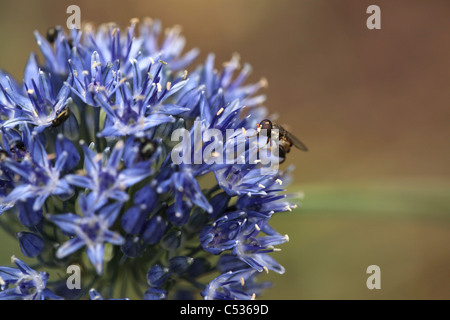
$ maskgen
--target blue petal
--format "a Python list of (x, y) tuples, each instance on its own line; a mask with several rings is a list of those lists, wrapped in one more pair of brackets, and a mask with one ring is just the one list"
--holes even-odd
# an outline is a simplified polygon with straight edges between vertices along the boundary
[(65, 214), (50, 214), (46, 216), (47, 219), (56, 224), (65, 232), (71, 234), (76, 234), (78, 230), (78, 222), (80, 221), (81, 217), (72, 213), (67, 213)]
[(80, 159), (80, 156), (74, 144), (62, 134), (59, 134), (56, 140), (55, 144), (57, 157), (59, 157), (63, 152), (67, 152), (68, 156), (66, 161), (64, 165), (64, 169), (67, 170), (72, 170), (78, 163)]
[(57, 252), (56, 253), (56, 257), (61, 259), (69, 255), (83, 247), (85, 243), (81, 238), (77, 237), (75, 237), (66, 242), (58, 248)]
[(162, 238), (164, 234), (166, 227), (166, 223), (162, 217), (158, 215), (153, 217), (146, 223), (142, 236), (143, 240), (148, 244), (155, 244), (159, 242)]
[(19, 232), (16, 234), (19, 240), (19, 244), (22, 252), (26, 257), (33, 258), (39, 255), (42, 251), (44, 247), (44, 242), (41, 236), (28, 232)]
[(143, 227), (144, 227), (144, 223), (146, 218), (146, 214), (144, 214), (138, 206), (135, 206), (131, 207), (122, 215), (121, 222), (123, 229), (129, 234), (139, 234)]
[(102, 274), (103, 263), (104, 249), (104, 245), (103, 243), (99, 244), (98, 243), (87, 247), (87, 254), (89, 259), (94, 266), (98, 275)]
[(121, 209), (123, 204), (119, 202), (116, 202), (105, 206), (101, 209), (99, 214), (103, 217), (106, 222), (108, 227), (112, 225), (115, 221)]
[(25, 201), (20, 201), (16, 202), (16, 205), (18, 209), (18, 217), (21, 223), (27, 227), (31, 227), (39, 223), (43, 217), (42, 210), (40, 207), (39, 210), (35, 211), (32, 209), (34, 201), (33, 199), (28, 199)]
[(69, 183), (76, 186), (84, 188), (91, 189), (93, 188), (93, 183), (90, 177), (77, 175), (73, 174), (68, 175), (64, 176), (64, 179)]
[(136, 192), (134, 198), (134, 203), (137, 205), (144, 205), (148, 208), (154, 208), (156, 205), (158, 195), (157, 194), (153, 187), (149, 186), (151, 185), (146, 185)]

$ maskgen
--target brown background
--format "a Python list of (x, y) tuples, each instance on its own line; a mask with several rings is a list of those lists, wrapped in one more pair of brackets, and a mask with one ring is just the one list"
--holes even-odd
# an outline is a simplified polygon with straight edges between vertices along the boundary
[[(291, 191), (304, 190), (303, 208), (291, 213), (274, 217), (274, 225), (280, 232), (289, 234), (291, 241), (281, 247), (283, 251), (274, 255), (288, 269), (284, 276), (269, 275), (276, 285), (265, 297), (272, 299), (354, 298), (359, 299), (450, 298), (449, 266), (450, 154), (449, 146), (450, 128), (450, 2), (444, 0), (334, 1), (253, 0), (203, 1), (199, 0), (111, 1), (2, 1), (0, 12), (0, 66), (20, 78), (30, 50), (37, 50), (33, 35), (35, 28), (43, 34), (48, 27), (57, 24), (65, 26), (67, 5), (74, 4), (81, 6), (82, 20), (97, 23), (115, 21), (125, 26), (132, 17), (149, 17), (161, 19), (165, 28), (180, 24), (187, 41), (187, 49), (197, 47), (201, 49), (201, 55), (197, 62), (203, 61), (209, 51), (216, 53), (216, 66), (229, 59), (234, 51), (240, 53), (243, 62), (249, 62), (254, 69), (251, 79), (256, 81), (263, 77), (268, 78), (269, 86), (264, 92), (268, 97), (266, 105), (271, 112), (279, 114), (279, 122), (284, 124), (310, 148), (310, 153), (293, 150), (287, 162), (296, 164), (295, 179)], [(382, 289), (375, 292), (365, 288), (366, 267), (377, 263), (382, 269)], [(371, 3), (381, 6), (382, 30), (367, 30), (366, 25), (366, 9)], [(2, 247), (3, 257), (18, 253)]]

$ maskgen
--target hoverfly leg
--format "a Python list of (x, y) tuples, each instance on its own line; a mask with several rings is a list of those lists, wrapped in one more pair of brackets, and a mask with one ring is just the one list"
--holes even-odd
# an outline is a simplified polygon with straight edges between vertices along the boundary
[(279, 154), (280, 162), (278, 163), (282, 164), (285, 161), (286, 157), (286, 151), (284, 147), (280, 145), (279, 148)]

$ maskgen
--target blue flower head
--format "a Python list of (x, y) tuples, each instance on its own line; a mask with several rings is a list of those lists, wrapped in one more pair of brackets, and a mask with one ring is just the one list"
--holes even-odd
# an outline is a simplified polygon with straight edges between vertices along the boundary
[(46, 287), (49, 274), (45, 272), (38, 272), (34, 270), (22, 261), (13, 256), (12, 260), (18, 268), (0, 267), (0, 300), (31, 300), (62, 299), (62, 298), (54, 294), (51, 290)]
[[(57, 25), (45, 36), (36, 31), (35, 36), (43, 60), (39, 61), (36, 54), (30, 54), (21, 83), (4, 71), (0, 71), (0, 215), (26, 257), (37, 260), (42, 268), (50, 268), (59, 274), (65, 274), (68, 265), (80, 265), (82, 289), (69, 295), (63, 281), (47, 282), (49, 273), (35, 271), (17, 258), (12, 259), (18, 268), (0, 267), (0, 299), (59, 299), (52, 290), (65, 297), (101, 300), (119, 296), (128, 296), (152, 300), (177, 298), (232, 299), (255, 299), (271, 284), (257, 281), (261, 273), (272, 271), (282, 274), (285, 270), (272, 255), (289, 239), (270, 226), (271, 216), (297, 208), (292, 195), (284, 193), (291, 169), (266, 171), (262, 157), (277, 141), (257, 138), (263, 135), (254, 129), (267, 114), (261, 90), (268, 85), (265, 79), (252, 83), (246, 83), (252, 69), (249, 64), (241, 64), (239, 55), (235, 54), (220, 68), (216, 68), (214, 54), (209, 54), (205, 61), (193, 64), (200, 51), (196, 48), (185, 52), (185, 40), (178, 25), (163, 32), (161, 21), (133, 19), (126, 30), (113, 23), (97, 26), (87, 24), (80, 30), (65, 31)], [(279, 160), (278, 154), (271, 155), (270, 160)]]

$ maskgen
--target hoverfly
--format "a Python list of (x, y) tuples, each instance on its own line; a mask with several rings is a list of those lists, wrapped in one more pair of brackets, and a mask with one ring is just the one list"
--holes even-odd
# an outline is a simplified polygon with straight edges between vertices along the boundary
[(140, 146), (139, 153), (139, 157), (140, 155), (141, 159), (146, 160), (150, 159), (151, 157), (154, 153), (156, 151), (157, 145), (154, 141), (144, 138), (137, 138), (137, 140)]
[(282, 127), (281, 125), (274, 123), (267, 119), (263, 119), (257, 126), (257, 131), (266, 130), (267, 134), (267, 143), (269, 143), (271, 138), (277, 138), (272, 136), (272, 129), (278, 130), (279, 150), (280, 163), (284, 162), (286, 158), (286, 154), (290, 152), (291, 148), (293, 145), (297, 148), (303, 151), (308, 151), (308, 148), (297, 138), (292, 134)]
[[(60, 27), (56, 26), (57, 27), (51, 27), (47, 30), (46, 34), (46, 38), (49, 43), (49, 44), (54, 45), (56, 40), (57, 39), (60, 32), (63, 32)], [(74, 48), (73, 47), (73, 39), (69, 37), (68, 39), (66, 36), (66, 41), (70, 49)]]
[(55, 44), (54, 43), (56, 40), (59, 33), (59, 31), (57, 27), (52, 27), (48, 29), (46, 33), (46, 37), (47, 41), (51, 44)]
[(68, 106), (67, 106), (58, 114), (57, 115), (53, 121), (52, 119), (52, 127), (56, 127), (60, 125), (69, 118), (70, 114), (70, 110)]

